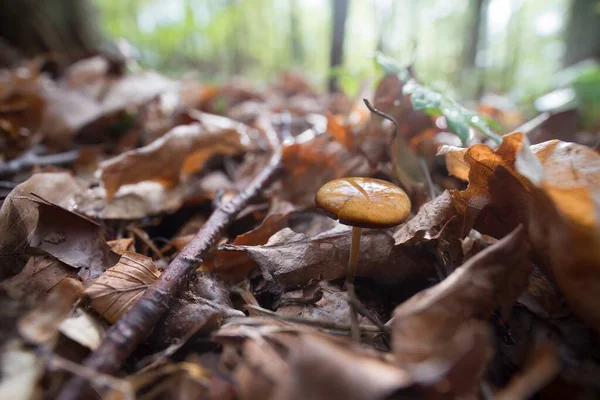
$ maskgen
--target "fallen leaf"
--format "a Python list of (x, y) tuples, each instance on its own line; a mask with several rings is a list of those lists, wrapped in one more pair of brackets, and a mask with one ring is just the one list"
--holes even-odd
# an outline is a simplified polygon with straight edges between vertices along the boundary
[(96, 350), (98, 348), (106, 333), (105, 327), (90, 314), (79, 307), (72, 316), (62, 321), (59, 328), (60, 332), (72, 340), (92, 350)]
[(110, 247), (112, 251), (122, 256), (126, 252), (134, 252), (134, 238), (123, 238), (121, 239), (113, 240), (106, 242)]
[[(307, 284), (311, 281), (332, 280), (346, 276), (351, 238), (351, 228), (338, 223), (335, 228), (312, 237), (297, 233), (287, 227), (273, 235), (264, 246), (235, 245), (224, 245), (221, 249), (229, 251), (244, 251), (258, 264), (265, 280), (278, 283), (288, 287)], [(380, 282), (392, 283), (401, 281), (411, 277), (428, 275), (431, 271), (420, 264), (408, 253), (399, 248), (394, 248), (393, 238), (388, 230), (364, 230), (362, 235), (357, 276), (372, 278)]]
[(18, 185), (5, 199), (0, 210), (0, 255), (0, 279), (13, 275), (21, 270), (27, 261), (23, 254), (28, 247), (32, 236), (38, 222), (39, 210), (36, 204), (29, 199), (34, 193), (52, 203), (68, 208), (72, 203), (72, 196), (82, 189), (70, 173), (40, 173), (34, 175), (26, 181)]
[(32, 349), (27, 348), (24, 344), (17, 341), (12, 341), (2, 346), (2, 357), (0, 361), (0, 369), (1, 373), (0, 386), (0, 392), (2, 396), (8, 399), (21, 400), (28, 400), (35, 397), (41, 389), (38, 382), (44, 371), (44, 363), (35, 353)]
[[(278, 301), (279, 306), (276, 311), (280, 314), (302, 316), (311, 319), (316, 319), (325, 320), (347, 325), (350, 325), (350, 310), (346, 292), (335, 286), (327, 282), (321, 282), (320, 284), (310, 287), (285, 293)], [(306, 297), (315, 297), (318, 293), (320, 298), (316, 298), (312, 301), (306, 301), (312, 299)], [(362, 322), (360, 317), (358, 320), (359, 324)]]
[(76, 195), (74, 199), (77, 209), (81, 213), (94, 218), (128, 220), (144, 218), (150, 216), (173, 212), (181, 207), (185, 199), (186, 185), (188, 183), (184, 180), (174, 187), (166, 187), (158, 182), (146, 181), (122, 186), (111, 198), (107, 198), (105, 189), (101, 187), (94, 187)]
[(331, 141), (326, 136), (320, 136), (303, 142), (297, 142), (284, 148), (283, 159), (285, 174), (282, 180), (282, 185), (287, 189), (281, 193), (284, 199), (299, 207), (312, 207), (314, 203), (314, 195), (322, 185), (331, 180), (347, 176), (364, 176), (369, 175), (371, 171), (365, 158), (348, 152), (341, 144)]
[[(238, 281), (243, 279), (252, 269), (256, 268), (256, 263), (246, 254), (242, 252), (235, 252), (218, 250), (209, 254), (203, 262), (202, 268), (216, 273), (222, 278), (233, 281)], [(242, 245), (262, 245), (266, 243), (271, 236), (285, 227), (290, 213), (295, 209), (289, 202), (276, 202), (272, 206), (269, 212), (260, 225), (254, 229), (236, 237), (230, 244), (235, 246)]]
[(233, 308), (229, 295), (229, 291), (221, 280), (209, 273), (199, 272), (192, 277), (189, 287), (173, 303), (170, 307), (170, 311), (162, 323), (155, 327), (150, 340), (153, 343), (163, 346), (188, 335), (192, 331), (200, 335), (207, 336), (213, 331), (219, 328), (224, 318), (245, 317), (244, 313)]
[(595, 299), (595, 294), (600, 286), (600, 233), (598, 195), (600, 191), (600, 155), (581, 145), (556, 141), (546, 142), (530, 147), (525, 136), (519, 133), (504, 136), (502, 144), (495, 151), (484, 145), (475, 145), (464, 152), (464, 160), (469, 166), (469, 186), (461, 194), (471, 212), (477, 216), (475, 228), (480, 232), (494, 236), (501, 236), (521, 222), (525, 225), (536, 262), (557, 285), (573, 309), (587, 320), (598, 331), (600, 327), (599, 304)]
[(219, 341), (226, 339), (228, 335), (243, 335), (241, 342), (234, 343), (226, 341), (228, 348), (239, 348), (240, 354), (233, 368), (233, 376), (238, 385), (240, 398), (245, 400), (258, 399), (358, 399), (386, 398), (399, 390), (411, 385), (410, 376), (403, 370), (393, 365), (388, 355), (353, 345), (344, 340), (337, 340), (332, 337), (309, 332), (277, 333), (272, 324), (256, 328), (246, 327), (241, 331), (226, 325), (214, 337)]
[(235, 154), (246, 149), (250, 143), (248, 133), (250, 128), (226, 118), (208, 114), (199, 114), (197, 123), (176, 127), (158, 139), (148, 145), (141, 148), (125, 152), (101, 164), (99, 172), (106, 194), (107, 199), (111, 199), (121, 186), (148, 180), (157, 180), (167, 186), (171, 186), (178, 182), (182, 174), (192, 174), (201, 170), (205, 161), (214, 154)]
[(19, 332), (24, 339), (29, 342), (39, 344), (46, 344), (56, 338), (59, 332), (59, 328), (62, 322), (72, 311), (75, 304), (79, 299), (83, 291), (83, 286), (79, 281), (69, 278), (65, 278), (49, 293), (46, 299), (35, 308), (24, 316), (18, 322), (18, 328)]
[(523, 399), (529, 398), (547, 385), (553, 379), (557, 376), (561, 368), (561, 364), (555, 347), (551, 343), (547, 343), (537, 349), (531, 359), (530, 363), (524, 367), (524, 370), (519, 374), (514, 376), (505, 388), (495, 395), (495, 398), (500, 400)]
[(77, 270), (51, 256), (45, 255), (39, 256), (30, 256), (23, 270), (13, 277), (2, 283), (13, 288), (19, 288), (22, 293), (35, 294), (42, 294), (48, 292), (58, 284), (63, 278), (76, 278), (77, 274)]
[(33, 201), (37, 204), (39, 211), (38, 221), (30, 241), (30, 247), (41, 250), (49, 254), (68, 265), (79, 270), (78, 274), (84, 282), (88, 282), (98, 277), (109, 267), (115, 264), (117, 260), (117, 256), (105, 242), (103, 227), (95, 222), (80, 215), (48, 202), (40, 198), (28, 200)]
[(333, 137), (337, 141), (341, 144), (349, 151), (354, 151), (354, 135), (349, 126), (342, 126), (335, 116), (331, 114), (327, 114), (327, 133)]
[(388, 323), (392, 328), (392, 349), (398, 363), (430, 385), (452, 371), (461, 362), (472, 363), (468, 374), (462, 373), (449, 381), (450, 388), (434, 389), (443, 392), (453, 391), (454, 395), (463, 395), (474, 392), (479, 386), (479, 380), (493, 353), (489, 342), (491, 333), (482, 321), (486, 321), (496, 309), (500, 308), (502, 317), (507, 318), (514, 303), (526, 287), (532, 264), (528, 257), (528, 246), (524, 239), (524, 229), (518, 228), (509, 235), (476, 255), (438, 284), (416, 295), (396, 308), (393, 317)]
[(114, 323), (142, 296), (147, 287), (151, 285), (160, 275), (160, 274), (151, 258), (132, 252), (125, 252), (117, 264), (106, 271), (97, 279), (92, 284), (85, 292), (90, 298), (92, 307), (108, 321)]

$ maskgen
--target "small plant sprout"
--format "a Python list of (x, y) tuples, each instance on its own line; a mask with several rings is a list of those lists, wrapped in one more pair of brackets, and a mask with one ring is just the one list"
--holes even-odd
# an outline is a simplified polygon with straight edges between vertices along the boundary
[(324, 212), (332, 218), (339, 220), (341, 224), (352, 226), (352, 241), (346, 283), (353, 283), (356, 273), (358, 263), (361, 233), (363, 228), (378, 229), (394, 227), (404, 222), (410, 213), (411, 207), (410, 199), (404, 191), (392, 183), (382, 180), (370, 178), (351, 177), (333, 180), (322, 186), (316, 195), (315, 200), (317, 208)]

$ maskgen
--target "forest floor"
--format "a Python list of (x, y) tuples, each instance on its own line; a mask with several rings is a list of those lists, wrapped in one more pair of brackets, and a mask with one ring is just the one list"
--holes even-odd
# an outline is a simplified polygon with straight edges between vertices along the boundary
[[(58, 75), (50, 63), (38, 58), (0, 75), (0, 319), (0, 392), (4, 398), (207, 399), (356, 399), (459, 398), (538, 399), (593, 398), (600, 395), (600, 300), (600, 156), (594, 147), (555, 139), (585, 137), (581, 132), (555, 132), (560, 121), (546, 115), (526, 125), (520, 116), (482, 105), (476, 114), (424, 87), (403, 70), (388, 73), (373, 90), (354, 97), (321, 93), (295, 72), (283, 74), (263, 91), (237, 79), (223, 86), (172, 80), (151, 71), (129, 73), (124, 66), (96, 57), (80, 61)], [(333, 179), (362, 176), (366, 179), (344, 181), (345, 191), (331, 193), (331, 202), (342, 201), (340, 215), (314, 200), (319, 189)], [(347, 278), (353, 238), (360, 241), (356, 279)], [(376, 192), (382, 183), (371, 178), (386, 181), (403, 188), (396, 196)], [(403, 221), (388, 222), (400, 208)]]

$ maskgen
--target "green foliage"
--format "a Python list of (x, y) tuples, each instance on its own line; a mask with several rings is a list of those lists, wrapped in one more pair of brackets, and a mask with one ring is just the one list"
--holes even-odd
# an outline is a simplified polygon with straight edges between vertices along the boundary
[(600, 67), (597, 66), (589, 69), (573, 80), (572, 86), (575, 91), (576, 98), (580, 106), (582, 113), (584, 125), (586, 127), (592, 128), (600, 126)]
[(501, 138), (492, 130), (488, 124), (486, 119), (474, 112), (465, 108), (453, 99), (423, 85), (411, 76), (407, 68), (400, 65), (392, 59), (383, 55), (379, 54), (375, 57), (376, 62), (388, 74), (397, 74), (398, 78), (404, 83), (403, 94), (411, 96), (411, 103), (414, 110), (423, 110), (431, 115), (441, 115), (445, 117), (449, 129), (460, 138), (463, 144), (466, 144), (469, 138), (469, 128), (472, 127), (479, 130), (489, 138), (497, 143), (501, 143)]

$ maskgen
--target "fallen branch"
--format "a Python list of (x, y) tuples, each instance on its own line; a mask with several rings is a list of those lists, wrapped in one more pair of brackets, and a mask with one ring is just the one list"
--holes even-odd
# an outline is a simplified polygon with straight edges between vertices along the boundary
[(15, 174), (19, 172), (28, 170), (36, 166), (64, 165), (74, 163), (80, 155), (80, 150), (72, 150), (66, 152), (54, 154), (42, 155), (37, 154), (35, 151), (29, 151), (17, 158), (7, 162), (0, 163), (0, 177), (7, 177)]
[[(187, 281), (190, 274), (194, 272), (201, 263), (204, 256), (222, 236), (225, 230), (235, 219), (237, 214), (247, 206), (248, 202), (274, 181), (282, 170), (282, 153), (279, 139), (269, 124), (263, 125), (265, 133), (273, 149), (273, 155), (265, 168), (246, 188), (228, 203), (220, 204), (189, 244), (183, 249), (154, 284), (148, 288), (138, 302), (111, 327), (100, 347), (85, 360), (84, 365), (104, 374), (115, 374), (124, 362), (140, 343), (144, 341), (158, 321), (163, 317), (169, 307), (169, 303), (177, 294)], [(75, 375), (64, 387), (58, 397), (61, 400), (74, 400), (82, 396), (87, 381)]]

